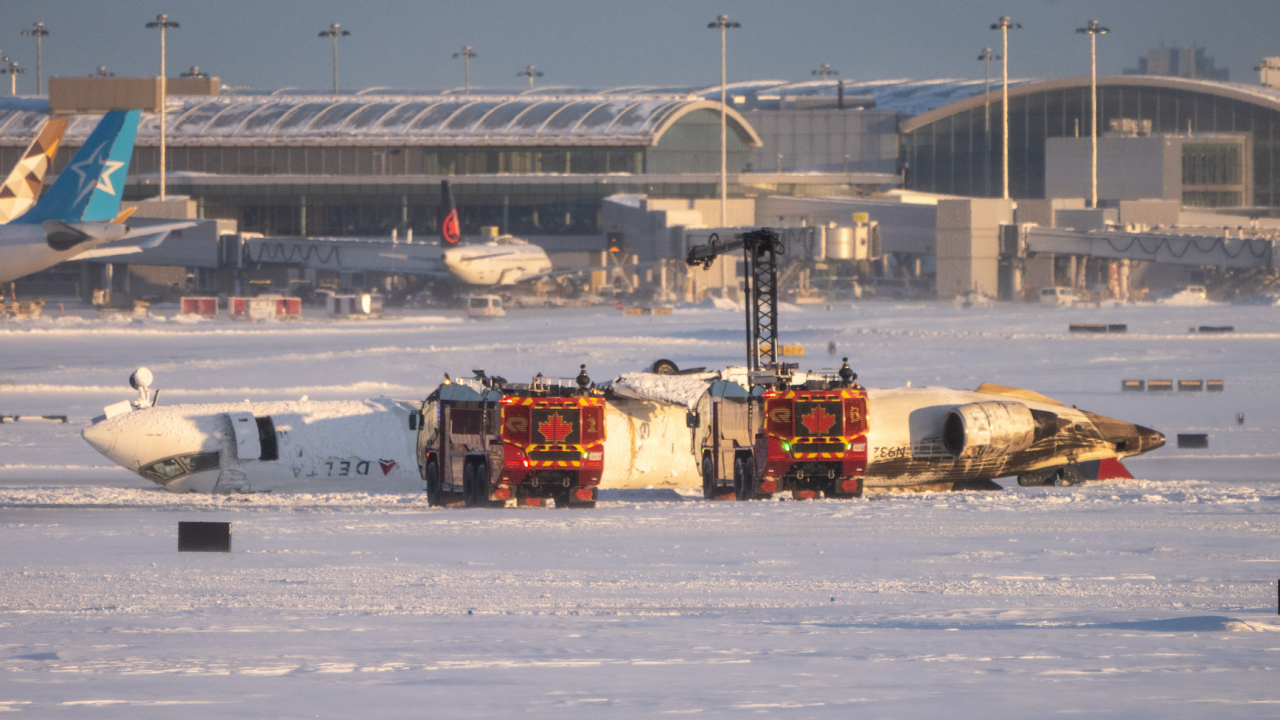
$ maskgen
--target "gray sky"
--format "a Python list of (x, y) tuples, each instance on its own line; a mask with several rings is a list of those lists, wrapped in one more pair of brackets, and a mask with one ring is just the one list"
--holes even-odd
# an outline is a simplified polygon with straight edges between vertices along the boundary
[(1117, 74), (1157, 43), (1201, 44), (1237, 82), (1258, 83), (1254, 68), (1264, 55), (1280, 55), (1280, 2), (1255, 0), (862, 0), (537, 0), (92, 0), (0, 1), (0, 49), (31, 70), (19, 78), (19, 93), (34, 92), (35, 42), (19, 31), (41, 20), (52, 34), (44, 39), (44, 76), (83, 76), (104, 65), (119, 76), (155, 75), (158, 71), (158, 31), (142, 27), (162, 11), (182, 25), (169, 33), (169, 69), (171, 77), (195, 64), (221, 78), (224, 85), (271, 89), (289, 86), (326, 91), (331, 86), (331, 45), (317, 34), (336, 21), (353, 34), (340, 40), (341, 87), (359, 89), (374, 86), (444, 88), (462, 85), (462, 66), (450, 55), (466, 43), (480, 56), (472, 61), (472, 86), (518, 88), (524, 81), (515, 75), (530, 63), (546, 74), (538, 83), (600, 88), (627, 85), (710, 85), (718, 82), (718, 33), (705, 27), (722, 11), (744, 27), (729, 32), (729, 81), (763, 79), (804, 80), (822, 63), (828, 63), (847, 79), (981, 77), (982, 65), (975, 59), (983, 47), (999, 48), (1000, 34), (987, 29), (1003, 13), (1026, 26), (1009, 34), (1012, 76), (1056, 77), (1088, 74), (1087, 37), (1073, 31), (1095, 17), (1113, 32), (1099, 39), (1100, 73)]

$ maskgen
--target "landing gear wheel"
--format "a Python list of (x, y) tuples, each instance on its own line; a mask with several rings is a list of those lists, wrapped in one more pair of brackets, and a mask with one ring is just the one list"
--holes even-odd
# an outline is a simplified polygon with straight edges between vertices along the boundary
[(716, 495), (715, 479), (714, 474), (714, 464), (711, 456), (708, 454), (703, 456), (701, 467), (704, 500), (714, 500)]
[(433, 459), (428, 461), (425, 471), (426, 487), (426, 493), (429, 507), (439, 507), (444, 505), (440, 485), (439, 468), (437, 462)]
[(652, 364), (651, 369), (652, 374), (665, 375), (677, 374), (680, 371), (675, 363), (666, 359), (659, 359)]

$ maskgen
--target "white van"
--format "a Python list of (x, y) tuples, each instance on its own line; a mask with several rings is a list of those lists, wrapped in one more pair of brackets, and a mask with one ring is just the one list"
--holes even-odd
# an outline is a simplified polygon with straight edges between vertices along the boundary
[(1041, 289), (1039, 295), (1039, 303), (1046, 305), (1071, 306), (1076, 304), (1078, 300), (1073, 288), (1065, 287), (1047, 287)]
[(476, 319), (501, 318), (507, 316), (501, 297), (494, 295), (475, 295), (466, 297), (469, 318)]

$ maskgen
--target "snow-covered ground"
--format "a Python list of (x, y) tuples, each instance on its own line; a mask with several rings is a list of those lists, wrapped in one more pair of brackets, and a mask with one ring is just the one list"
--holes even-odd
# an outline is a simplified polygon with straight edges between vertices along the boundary
[[(1280, 416), (1275, 367), (1280, 350), (1280, 314), (1270, 307), (1181, 306), (1075, 309), (865, 303), (859, 306), (783, 313), (782, 339), (807, 346), (806, 367), (836, 367), (846, 354), (866, 386), (934, 384), (972, 389), (983, 381), (1026, 387), (1085, 409), (1155, 427), (1170, 436), (1169, 447), (1128, 464), (1138, 479), (1065, 490), (1008, 488), (1004, 493), (911, 494), (845, 502), (705, 503), (692, 492), (613, 491), (595, 511), (429, 509), (420, 495), (190, 496), (167, 493), (112, 465), (79, 439), (79, 431), (104, 405), (129, 397), (126, 378), (140, 364), (154, 370), (161, 403), (423, 396), (443, 378), (479, 368), (519, 381), (537, 372), (572, 377), (581, 362), (600, 381), (668, 357), (683, 367), (737, 365), (744, 352), (740, 312), (705, 309), (630, 318), (611, 310), (514, 311), (504, 320), (473, 324), (448, 311), (379, 321), (258, 324), (57, 320), (0, 324), (0, 415), (69, 414), (68, 424), (25, 421), (0, 426), (0, 710), (48, 716), (143, 717), (364, 717), (623, 716), (696, 713), (793, 717), (1037, 717), (1068, 712), (1119, 717), (1274, 717), (1279, 714)], [(179, 520), (231, 520), (234, 554), (177, 554), (176, 525)], [(1222, 379), (1224, 393), (1121, 393), (1122, 379)], [(1069, 335), (1070, 322), (1128, 323), (1128, 335)], [(1178, 432), (1208, 432), (1209, 450), (1177, 450)], [(1235, 325), (1233, 335), (1188, 334), (1199, 325)]]

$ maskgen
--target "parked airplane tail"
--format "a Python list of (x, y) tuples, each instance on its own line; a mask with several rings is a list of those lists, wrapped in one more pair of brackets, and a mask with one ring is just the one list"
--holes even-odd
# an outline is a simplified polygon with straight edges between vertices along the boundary
[(0, 224), (7, 223), (30, 210), (36, 203), (42, 190), (45, 176), (59, 147), (69, 119), (65, 118), (51, 118), (30, 145), (5, 182), (0, 187)]
[(441, 234), (443, 241), (449, 244), (457, 244), (460, 239), (460, 228), (458, 214), (451, 190), (449, 181), (442, 180), (442, 198), (441, 213), (442, 217)]
[(134, 147), (140, 110), (107, 112), (84, 144), (60, 174), (56, 182), (30, 210), (15, 222), (23, 224), (37, 224), (49, 220), (68, 222), (109, 221), (118, 216), (125, 181)]

